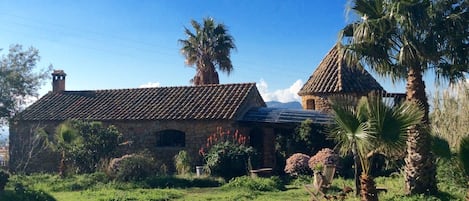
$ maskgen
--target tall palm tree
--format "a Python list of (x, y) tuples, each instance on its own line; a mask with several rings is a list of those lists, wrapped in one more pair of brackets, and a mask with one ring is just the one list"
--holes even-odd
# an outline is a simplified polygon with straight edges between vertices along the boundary
[(405, 189), (407, 194), (422, 193), (433, 193), (437, 192), (436, 179), (436, 170), (433, 156), (430, 149), (431, 139), (427, 128), (428, 124), (429, 105), (427, 100), (423, 78), (423, 73), (427, 71), (433, 71), (438, 79), (443, 78), (453, 82), (464, 79), (469, 69), (469, 50), (468, 46), (469, 38), (468, 34), (469, 28), (468, 4), (466, 0), (390, 0), (386, 1), (376, 0), (352, 0), (352, 11), (361, 18), (342, 29), (341, 41), (345, 43), (343, 50), (350, 62), (358, 62), (372, 69), (381, 75), (391, 77), (393, 81), (400, 80), (407, 80), (406, 95), (407, 100), (421, 104), (424, 109), (423, 123), (409, 128), (409, 133), (407, 141), (407, 155), (405, 159)]
[(374, 153), (379, 153), (389, 157), (401, 154), (407, 137), (407, 127), (420, 123), (424, 115), (423, 110), (418, 106), (410, 102), (406, 102), (393, 106), (391, 102), (387, 101), (383, 101), (381, 97), (376, 95), (372, 95), (369, 97), (363, 97), (358, 103), (357, 107), (353, 109), (349, 106), (339, 103), (333, 103), (334, 118), (336, 123), (334, 128), (329, 136), (336, 141), (343, 155), (351, 150), (355, 158), (359, 161), (362, 169), (359, 181), (361, 200), (370, 201), (378, 200), (378, 196), (374, 179), (370, 174), (371, 162), (371, 158)]
[(195, 66), (196, 70), (196, 74), (191, 81), (194, 85), (219, 84), (219, 78), (216, 69), (225, 72), (229, 75), (233, 70), (232, 62), (230, 58), (231, 50), (236, 48), (233, 37), (229, 34), (227, 29), (224, 24), (217, 24), (213, 18), (205, 18), (202, 25), (194, 20), (190, 21), (195, 32), (190, 32), (192, 31), (185, 27), (185, 33), (188, 39), (180, 39), (179, 42), (182, 46), (180, 51), (186, 57), (185, 64), (191, 66)]

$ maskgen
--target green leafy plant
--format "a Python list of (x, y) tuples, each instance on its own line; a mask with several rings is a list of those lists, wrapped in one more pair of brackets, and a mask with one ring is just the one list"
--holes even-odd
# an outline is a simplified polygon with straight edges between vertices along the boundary
[(311, 169), (315, 172), (322, 172), (324, 169), (324, 165), (322, 163), (318, 163), (314, 165)]
[(55, 143), (53, 143), (53, 147), (60, 152), (62, 157), (59, 170), (59, 174), (63, 176), (67, 169), (74, 167), (73, 172), (84, 173), (90, 173), (96, 171), (100, 166), (101, 161), (106, 161), (115, 154), (122, 135), (115, 126), (105, 126), (100, 122), (94, 122), (73, 120), (71, 121), (67, 121), (58, 126), (55, 137)]
[[(404, 149), (407, 136), (407, 129), (411, 126), (419, 124), (422, 120), (424, 113), (422, 109), (417, 105), (411, 102), (406, 102), (392, 106), (392, 102), (386, 102), (377, 94), (370, 94), (370, 97), (365, 97), (361, 98), (356, 107), (345, 106), (339, 102), (335, 102), (332, 106), (334, 115), (335, 124), (329, 136), (336, 141), (341, 153), (345, 155), (352, 151), (355, 162), (355, 177), (356, 193), (359, 192), (362, 200), (378, 200), (374, 179), (370, 174), (372, 154), (379, 153), (386, 156), (395, 156), (401, 154)], [(361, 175), (358, 181), (358, 166), (359, 164), (361, 168)]]
[(235, 133), (228, 130), (224, 131), (220, 126), (216, 132), (208, 137), (206, 145), (199, 150), (199, 154), (204, 158), (206, 168), (211, 174), (220, 176), (226, 179), (230, 179), (234, 177), (247, 174), (249, 167), (249, 159), (256, 153), (253, 147), (247, 145), (248, 137), (240, 133), (236, 129)]
[(183, 150), (179, 152), (178, 153), (178, 154), (174, 156), (174, 160), (176, 169), (179, 175), (183, 175), (186, 174), (190, 172), (190, 169), (191, 159), (187, 151)]
[(285, 190), (285, 187), (282, 181), (278, 177), (262, 178), (258, 177), (256, 178), (252, 178), (248, 176), (241, 176), (243, 177), (239, 177), (231, 179), (228, 183), (223, 186), (223, 188), (227, 189), (232, 188), (243, 188), (256, 191), (262, 191), (266, 192), (271, 191), (278, 191)]
[(147, 178), (156, 174), (157, 173), (156, 168), (157, 167), (155, 161), (151, 156), (144, 154), (133, 154), (131, 155), (126, 155), (122, 157), (111, 160), (108, 170), (108, 174), (112, 177), (119, 181), (141, 181)]

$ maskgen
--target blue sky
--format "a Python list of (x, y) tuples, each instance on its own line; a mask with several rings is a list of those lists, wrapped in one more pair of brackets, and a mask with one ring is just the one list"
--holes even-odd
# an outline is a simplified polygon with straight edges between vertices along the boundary
[[(26, 47), (33, 46), (39, 50), (42, 58), (39, 67), (45, 67), (51, 64), (57, 69), (63, 69), (67, 73), (66, 90), (134, 88), (147, 84), (155, 86), (173, 86), (190, 85), (189, 81), (195, 73), (194, 69), (184, 65), (184, 59), (179, 50), (178, 39), (184, 38), (184, 27), (190, 27), (190, 19), (201, 20), (205, 17), (212, 17), (217, 21), (225, 24), (235, 39), (237, 50), (231, 55), (235, 71), (228, 77), (221, 74), (220, 83), (256, 82), (266, 100), (279, 100), (285, 102), (299, 99), (295, 95), (297, 91), (309, 77), (324, 56), (337, 41), (338, 32), (347, 23), (346, 12), (346, 0), (313, 1), (309, 0), (276, 1), (266, 0), (185, 0), (161, 0), (135, 1), (131, 0), (95, 1), (80, 0), (72, 1), (26, 1), (20, 0), (12, 1), (2, 0), (0, 4), (0, 47), (4, 55), (10, 44), (18, 43)], [(404, 92), (404, 83), (394, 85), (387, 79), (376, 78), (389, 92)], [(49, 80), (40, 90), (41, 96), (51, 89)]]

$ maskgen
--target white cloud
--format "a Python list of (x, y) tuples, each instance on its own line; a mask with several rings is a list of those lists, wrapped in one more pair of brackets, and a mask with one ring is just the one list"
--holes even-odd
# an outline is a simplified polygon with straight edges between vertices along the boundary
[(160, 83), (158, 82), (149, 82), (145, 84), (139, 86), (139, 88), (147, 88), (160, 87)]
[(268, 85), (263, 78), (257, 83), (257, 87), (261, 95), (266, 102), (271, 101), (277, 101), (285, 103), (286, 102), (291, 102), (296, 101), (300, 102), (301, 100), (297, 93), (298, 93), (301, 88), (303, 85), (303, 81), (300, 79), (294, 82), (290, 87), (285, 89), (275, 90), (274, 92), (270, 92), (268, 88)]

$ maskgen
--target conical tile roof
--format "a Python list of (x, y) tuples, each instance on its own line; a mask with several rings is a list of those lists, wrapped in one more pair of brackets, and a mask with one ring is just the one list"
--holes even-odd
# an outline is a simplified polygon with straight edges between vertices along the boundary
[(301, 96), (322, 93), (332, 93), (336, 94), (345, 93), (368, 93), (372, 91), (384, 91), (381, 85), (364, 69), (360, 69), (355, 66), (348, 66), (343, 56), (340, 52), (337, 45), (330, 50), (306, 83), (301, 89), (298, 94)]

